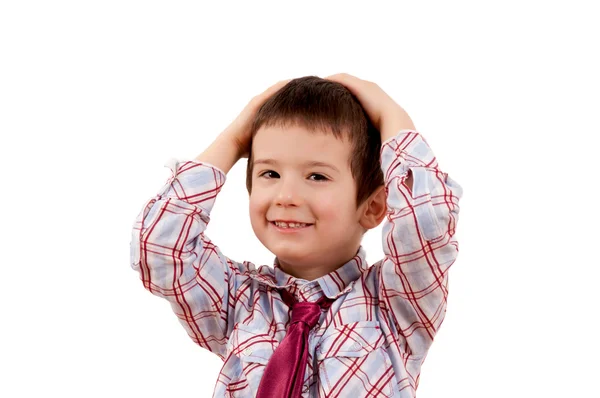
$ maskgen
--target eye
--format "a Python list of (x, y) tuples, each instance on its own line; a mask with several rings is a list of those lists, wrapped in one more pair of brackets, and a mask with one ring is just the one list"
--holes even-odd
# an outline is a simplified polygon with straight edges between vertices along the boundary
[[(328, 178), (320, 174), (316, 173), (312, 173), (310, 177), (315, 176), (318, 178), (312, 180), (316, 182), (328, 181)], [(269, 173), (272, 173), (278, 177), (279, 175), (275, 171), (271, 170), (267, 170), (262, 173), (259, 174), (259, 177), (263, 177), (268, 179), (275, 178), (277, 178), (275, 176), (271, 177), (265, 176)]]
[(321, 179), (315, 180), (318, 181), (326, 181), (329, 179), (324, 176), (316, 173), (312, 173), (314, 174), (311, 174), (311, 176), (317, 176), (321, 178), (323, 179)]
[(259, 173), (259, 177), (263, 177), (264, 176), (268, 173), (272, 173), (277, 174), (277, 173), (271, 170), (268, 170), (264, 172), (260, 174)]

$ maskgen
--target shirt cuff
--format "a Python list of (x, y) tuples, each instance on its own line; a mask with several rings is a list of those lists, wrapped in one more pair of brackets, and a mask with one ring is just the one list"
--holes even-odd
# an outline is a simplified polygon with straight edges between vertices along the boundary
[(171, 170), (172, 175), (157, 195), (162, 199), (171, 198), (181, 200), (194, 205), (199, 205), (205, 210), (210, 212), (214, 204), (216, 197), (222, 188), (226, 180), (226, 173), (217, 167), (208, 163), (192, 160), (179, 160), (175, 158), (171, 158), (163, 165)]
[(398, 162), (405, 167), (407, 172), (407, 167), (422, 167), (437, 168), (437, 161), (431, 149), (423, 136), (415, 130), (409, 129), (399, 130), (397, 135), (384, 141), (381, 147), (381, 158), (382, 168), (385, 173), (389, 167)]
[(209, 166), (213, 168), (226, 175), (226, 174), (223, 170), (216, 166), (212, 164), (203, 161), (193, 160), (179, 160), (176, 158), (171, 158), (165, 162), (164, 167), (171, 169), (171, 170), (175, 175), (176, 168), (178, 163), (187, 162), (199, 164)]

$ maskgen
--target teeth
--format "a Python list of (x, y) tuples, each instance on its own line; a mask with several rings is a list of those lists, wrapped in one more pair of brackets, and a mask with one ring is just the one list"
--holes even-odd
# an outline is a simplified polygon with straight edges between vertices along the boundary
[(278, 227), (287, 228), (299, 228), (307, 226), (307, 224), (301, 223), (288, 223), (290, 224), (283, 222), (275, 222), (275, 223)]

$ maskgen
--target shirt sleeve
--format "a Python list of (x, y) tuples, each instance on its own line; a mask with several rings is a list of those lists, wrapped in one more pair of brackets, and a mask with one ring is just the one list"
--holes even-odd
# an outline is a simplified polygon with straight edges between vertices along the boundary
[[(385, 182), (388, 208), (382, 234), (384, 257), (381, 267), (379, 290), (380, 297), (391, 318), (398, 333), (398, 345), (410, 358), (419, 361), (418, 365), (412, 364), (417, 370), (425, 356), (445, 316), (448, 290), (448, 269), (456, 260), (459, 249), (455, 235), (459, 212), (459, 200), (462, 195), (462, 187), (439, 168), (434, 154), (423, 136), (414, 130), (402, 130), (394, 137), (381, 144), (381, 163)], [(408, 173), (412, 173), (413, 179), (412, 192), (405, 184)]]
[(172, 170), (172, 175), (156, 196), (147, 201), (134, 222), (130, 245), (131, 267), (138, 272), (144, 287), (155, 295), (168, 300), (175, 314), (194, 342), (224, 359), (226, 343), (230, 333), (229, 308), (228, 304), (237, 288), (235, 275), (241, 273), (245, 264), (237, 263), (223, 255), (205, 234), (215, 200), (226, 180), (226, 174), (221, 170), (209, 164), (196, 161), (179, 161), (171, 159), (164, 165)]

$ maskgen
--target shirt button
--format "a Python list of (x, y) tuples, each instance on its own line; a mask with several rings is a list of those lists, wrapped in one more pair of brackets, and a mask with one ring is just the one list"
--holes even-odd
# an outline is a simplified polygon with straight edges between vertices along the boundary
[(245, 355), (248, 355), (252, 354), (252, 350), (253, 349), (247, 348), (243, 350), (243, 354)]

